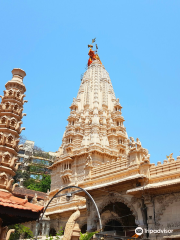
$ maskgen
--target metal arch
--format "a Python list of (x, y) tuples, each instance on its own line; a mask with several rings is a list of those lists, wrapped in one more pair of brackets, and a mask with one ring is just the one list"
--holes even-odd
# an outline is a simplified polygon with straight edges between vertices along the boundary
[(80, 187), (76, 186), (69, 186), (67, 187), (66, 187), (58, 191), (51, 199), (45, 208), (42, 214), (41, 219), (38, 219), (38, 222), (42, 220), (43, 217), (45, 212), (46, 212), (46, 210), (51, 202), (61, 191), (71, 188), (77, 188), (83, 191), (89, 196), (93, 203), (96, 209), (99, 221), (100, 229), (101, 233), (102, 231), (102, 224), (100, 214), (97, 206), (92, 196), (84, 189)]

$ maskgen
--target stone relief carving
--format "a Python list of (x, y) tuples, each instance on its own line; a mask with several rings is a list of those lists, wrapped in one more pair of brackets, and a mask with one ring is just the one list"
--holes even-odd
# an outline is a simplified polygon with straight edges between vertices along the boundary
[(180, 221), (175, 222), (169, 223), (167, 224), (167, 228), (173, 229), (171, 228), (176, 228), (180, 229)]
[(80, 216), (80, 212), (77, 208), (76, 212), (73, 213), (68, 220), (66, 224), (66, 226), (64, 232), (63, 240), (71, 240), (72, 234), (73, 234), (73, 230), (75, 226), (76, 221)]
[(86, 166), (92, 166), (92, 158), (90, 154), (89, 154), (86, 161)]
[(167, 194), (162, 196), (158, 196), (156, 199), (159, 204), (161, 204), (158, 209), (159, 210), (155, 213), (156, 225), (158, 226), (160, 225), (160, 221), (164, 211), (165, 211), (167, 207), (175, 201), (176, 202), (180, 200), (180, 193), (173, 193), (171, 194)]

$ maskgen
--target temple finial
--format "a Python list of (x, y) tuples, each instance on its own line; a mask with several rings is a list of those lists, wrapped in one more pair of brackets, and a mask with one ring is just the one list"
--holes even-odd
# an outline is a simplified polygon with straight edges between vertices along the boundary
[(99, 57), (97, 53), (98, 47), (96, 43), (96, 50), (94, 51), (92, 50), (93, 46), (94, 45), (92, 45), (96, 40), (96, 38), (95, 38), (93, 39), (92, 40), (92, 44), (91, 44), (88, 45), (88, 48), (90, 48), (89, 51), (88, 55), (89, 55), (88, 65), (89, 67), (94, 60), (98, 60), (100, 63), (101, 64), (102, 64)]

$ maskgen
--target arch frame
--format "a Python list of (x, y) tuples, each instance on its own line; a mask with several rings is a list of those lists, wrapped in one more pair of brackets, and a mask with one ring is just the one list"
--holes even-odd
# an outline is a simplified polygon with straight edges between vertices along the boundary
[(113, 193), (113, 196), (108, 195), (105, 199), (102, 200), (104, 201), (99, 204), (100, 205), (99, 210), (99, 211), (101, 215), (103, 210), (108, 204), (112, 203), (119, 202), (123, 203), (129, 208), (132, 213), (132, 214), (135, 218), (135, 221), (137, 225), (139, 224), (138, 221), (139, 223), (138, 219), (138, 215), (132, 203), (129, 201), (124, 197), (117, 193)]
[[(96, 203), (91, 195), (84, 189), (78, 186), (69, 186), (65, 187), (59, 190), (50, 200), (46, 206), (41, 216), (38, 220), (38, 225), (41, 220), (42, 222), (42, 219), (48, 207), (54, 198), (59, 197), (58, 194), (63, 191), (67, 189), (74, 188), (80, 189), (81, 191), (85, 192), (86, 196), (87, 194), (88, 196), (92, 201), (94, 205), (98, 216), (100, 228), (100, 232), (102, 232), (102, 223), (101, 218), (98, 207), (97, 207)], [(78, 191), (74, 191), (76, 192), (71, 192), (73, 193), (80, 192)], [(37, 240), (37, 234), (35, 238)]]

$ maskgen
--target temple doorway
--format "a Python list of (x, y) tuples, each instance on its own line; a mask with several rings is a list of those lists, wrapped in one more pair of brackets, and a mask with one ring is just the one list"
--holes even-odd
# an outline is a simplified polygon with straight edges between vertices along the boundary
[(117, 236), (133, 236), (135, 232), (135, 228), (138, 226), (135, 223), (135, 218), (133, 214), (128, 206), (121, 202), (112, 202), (105, 206), (101, 212), (101, 217), (103, 220), (103, 231), (110, 234), (114, 234)]

